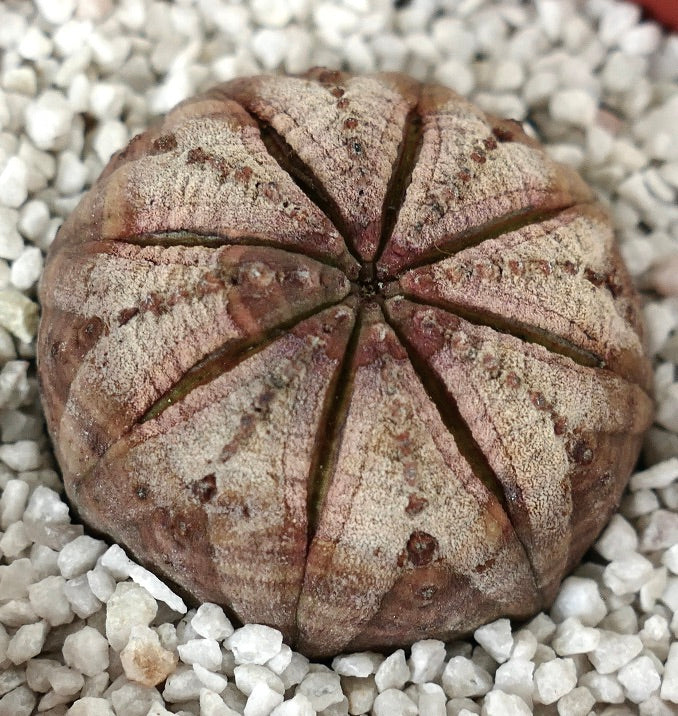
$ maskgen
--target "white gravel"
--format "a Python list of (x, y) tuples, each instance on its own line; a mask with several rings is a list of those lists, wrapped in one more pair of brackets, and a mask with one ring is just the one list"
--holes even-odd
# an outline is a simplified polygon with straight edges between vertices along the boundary
[[(668, 716), (678, 711), (678, 38), (644, 20), (637, 6), (616, 0), (409, 0), (249, 0), (7, 0), (0, 4), (0, 521), (0, 716), (169, 716), (337, 716), (371, 714), (375, 716), (614, 715)], [(445, 83), (491, 110), (527, 121), (555, 158), (574, 164), (609, 206), (618, 228), (621, 250), (643, 295), (648, 338), (654, 360), (657, 419), (646, 440), (643, 469), (633, 476), (621, 507), (584, 563), (564, 583), (549, 614), (540, 614), (525, 626), (501, 619), (476, 631), (475, 639), (448, 643), (425, 639), (408, 650), (340, 655), (329, 665), (311, 662), (285, 645), (278, 631), (255, 624), (235, 629), (220, 607), (208, 604), (192, 610), (158, 578), (71, 522), (44, 430), (35, 377), (36, 288), (46, 252), (61, 222), (115, 151), (159, 114), (200, 89), (235, 76), (269, 70), (299, 72), (318, 63), (356, 71), (401, 70)]]

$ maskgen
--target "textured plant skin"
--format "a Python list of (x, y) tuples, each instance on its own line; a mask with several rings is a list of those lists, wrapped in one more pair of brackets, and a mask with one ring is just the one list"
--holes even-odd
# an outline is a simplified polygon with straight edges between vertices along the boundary
[(525, 618), (551, 602), (561, 580), (577, 563), (617, 506), (651, 419), (650, 366), (644, 352), (638, 299), (618, 253), (608, 218), (574, 170), (554, 163), (517, 123), (489, 116), (449, 90), (392, 73), (361, 77), (316, 68), (302, 77), (256, 77), (234, 80), (183, 103), (116, 155), (61, 229), (52, 247), (40, 288), (39, 372), (47, 419), (69, 498), (87, 523), (126, 546), (135, 556), (200, 599), (221, 603), (242, 621), (271, 624), (308, 656), (330, 655), (343, 650), (392, 647), (428, 637), (448, 640), (499, 616)]

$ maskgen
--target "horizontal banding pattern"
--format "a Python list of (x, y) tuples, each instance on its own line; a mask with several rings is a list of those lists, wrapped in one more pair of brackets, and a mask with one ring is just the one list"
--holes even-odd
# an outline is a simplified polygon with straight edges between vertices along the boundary
[[(292, 638), (298, 598), (299, 646), (312, 654), (412, 641), (423, 633), (447, 638), (500, 614), (525, 616), (551, 597), (561, 577), (596, 534), (623, 487), (649, 413), (644, 362), (632, 290), (599, 214), (578, 177), (554, 164), (516, 127), (488, 119), (445, 89), (417, 86), (402, 77), (357, 78), (317, 70), (307, 80), (259, 78), (227, 84), (171, 113), (164, 124), (119, 156), (61, 233), (51, 260), (54, 272), (77, 231), (103, 244), (86, 244), (95, 264), (127, 250), (150, 276), (133, 303), (106, 317), (116, 286), (106, 292), (89, 283), (96, 268), (83, 269), (84, 302), (75, 309), (45, 280), (42, 303), (75, 332), (71, 345), (59, 346), (41, 332), (41, 353), (72, 358), (58, 395), (48, 396), (48, 413), (69, 490), (85, 516), (203, 598), (226, 602), (243, 619), (274, 622)], [(147, 389), (131, 403), (92, 416), (77, 395), (91, 396), (97, 371), (116, 372), (108, 357), (121, 345), (117, 364), (128, 370), (124, 349), (156, 328), (166, 340), (184, 334), (192, 349), (165, 383), (153, 374), (154, 352), (136, 358), (149, 366)], [(241, 565), (266, 531), (257, 525), (286, 505), (268, 543), (285, 542), (288, 553), (260, 546), (262, 559), (251, 583), (223, 592), (235, 577), (224, 569)], [(233, 426), (208, 421), (220, 383), (238, 377), (252, 389), (227, 409), (241, 417)], [(103, 520), (104, 507), (116, 503), (167, 532), (169, 542), (153, 543), (153, 531)], [(220, 300), (224, 315), (220, 342), (192, 332), (193, 311), (215, 312), (207, 300)], [(158, 273), (168, 251), (176, 253), (194, 283), (183, 297)], [(182, 462), (200, 419), (216, 433), (214, 451)], [(573, 406), (569, 396), (544, 387), (553, 375), (585, 387), (594, 397), (585, 405)], [(199, 270), (202, 263), (238, 244), (257, 256)], [(260, 477), (234, 491), (245, 455), (257, 456)], [(160, 460), (166, 484), (140, 490), (135, 481)], [(110, 486), (123, 472), (143, 495), (143, 506)], [(256, 604), (259, 589), (275, 589), (281, 602), (268, 616)], [(332, 329), (332, 303), (350, 316), (354, 332)], [(531, 473), (540, 439), (549, 456), (547, 475)], [(271, 159), (258, 133), (267, 126), (278, 148)], [(171, 210), (176, 184), (189, 206)], [(190, 557), (198, 552), (206, 560), (198, 580)], [(444, 526), (464, 524), (465, 546)], [(225, 216), (214, 239), (208, 227), (217, 215)], [(619, 378), (581, 358), (585, 354), (619, 374)], [(329, 600), (337, 605), (330, 624), (322, 606)], [(467, 306), (452, 292), (469, 284)], [(92, 443), (76, 443), (79, 421)], [(254, 212), (263, 212), (265, 231), (255, 230)], [(290, 414), (304, 427), (288, 436)], [(482, 389), (502, 385), (499, 402)], [(239, 557), (222, 549), (241, 540)], [(234, 195), (244, 208), (243, 228), (239, 223)], [(563, 299), (548, 313), (550, 294)], [(177, 430), (169, 447), (162, 431)], [(91, 364), (92, 377), (86, 380), (80, 367)], [(337, 221), (334, 229), (315, 203)], [(493, 308), (498, 287), (505, 302)], [(323, 374), (323, 387), (308, 383)], [(620, 434), (632, 434), (620, 450)], [(516, 255), (501, 256), (508, 244)]]

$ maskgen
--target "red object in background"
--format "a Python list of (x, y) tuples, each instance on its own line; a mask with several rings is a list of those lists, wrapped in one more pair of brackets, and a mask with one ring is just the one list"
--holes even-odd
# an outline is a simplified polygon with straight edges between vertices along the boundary
[(649, 14), (655, 19), (661, 22), (669, 29), (678, 30), (678, 0), (635, 0), (635, 2), (645, 8)]

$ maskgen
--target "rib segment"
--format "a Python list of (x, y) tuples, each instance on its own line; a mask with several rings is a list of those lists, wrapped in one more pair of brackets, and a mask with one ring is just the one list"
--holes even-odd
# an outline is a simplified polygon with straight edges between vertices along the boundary
[(610, 516), (627, 481), (642, 435), (651, 421), (652, 403), (641, 388), (607, 371), (579, 366), (569, 359), (484, 326), (475, 326), (440, 309), (417, 305), (401, 298), (387, 301), (388, 315), (452, 399), (503, 488), (505, 503), (513, 525), (528, 553), (546, 603), (552, 599), (562, 577), (581, 557)]
[(463, 242), (468, 232), (527, 212), (555, 210), (591, 200), (591, 192), (575, 171), (551, 161), (538, 143), (528, 138), (517, 123), (507, 128), (507, 123), (482, 113), (479, 109), (444, 87), (430, 85), (423, 88), (419, 106), (423, 121), (423, 142), (418, 161), (392, 236), (379, 261), (378, 272), (381, 278), (390, 277), (431, 255), (436, 248), (444, 245), (454, 247), (455, 237)]

